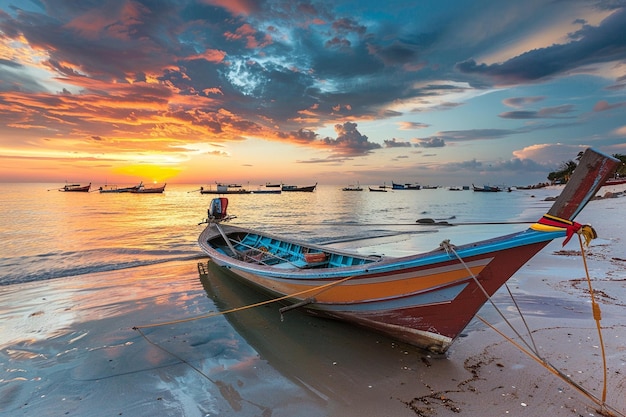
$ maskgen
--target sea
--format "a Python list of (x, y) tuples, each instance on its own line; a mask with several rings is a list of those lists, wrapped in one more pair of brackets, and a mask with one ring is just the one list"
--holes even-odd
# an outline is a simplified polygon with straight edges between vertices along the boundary
[[(209, 202), (218, 195), (200, 194), (198, 184), (168, 184), (164, 194), (99, 193), (97, 184), (90, 193), (59, 192), (59, 184), (25, 183), (5, 183), (0, 185), (0, 243), (0, 285), (50, 280), (105, 271), (119, 270), (172, 261), (200, 259), (206, 257), (197, 245), (197, 238), (205, 225), (199, 224), (206, 218)], [(320, 243), (339, 246), (359, 252), (399, 255), (436, 248), (446, 238), (454, 244), (460, 244), (526, 228), (520, 223), (537, 221), (552, 205), (545, 197), (556, 197), (560, 189), (516, 190), (493, 193), (451, 190), (445, 187), (435, 189), (371, 191), (343, 191), (339, 185), (318, 185), (315, 192), (284, 192), (280, 194), (255, 194), (227, 195), (229, 200), (228, 213), (237, 217), (230, 223)], [(448, 223), (443, 225), (426, 225), (416, 222), (425, 219)], [(243, 186), (253, 191), (259, 187)]]

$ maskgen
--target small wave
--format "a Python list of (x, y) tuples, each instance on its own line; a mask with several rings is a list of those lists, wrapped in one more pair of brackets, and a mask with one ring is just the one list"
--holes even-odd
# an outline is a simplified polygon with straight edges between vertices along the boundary
[(0, 277), (0, 286), (56, 279), (94, 273), (120, 270), (176, 261), (184, 261), (200, 259), (206, 256), (200, 251), (193, 253), (186, 252), (173, 254), (171, 251), (152, 251), (151, 255), (167, 255), (165, 256), (151, 257), (148, 259), (121, 261), (119, 260), (114, 262), (108, 261), (92, 262), (85, 264), (75, 266), (69, 265), (65, 262), (58, 266), (52, 268), (48, 262), (40, 266), (23, 266), (30, 264), (20, 261), (12, 264), (4, 263), (7, 267), (8, 273)]

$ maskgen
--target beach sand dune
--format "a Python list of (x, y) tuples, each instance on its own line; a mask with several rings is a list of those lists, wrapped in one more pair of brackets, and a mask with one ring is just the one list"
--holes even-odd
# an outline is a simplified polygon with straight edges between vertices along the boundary
[[(176, 321), (264, 300), (256, 291), (233, 281), (229, 274), (213, 266), (205, 279), (200, 280), (196, 264), (206, 258), (53, 280), (0, 287), (0, 365), (0, 413), (4, 415), (155, 416), (450, 416), (454, 415), (597, 416), (603, 412), (601, 407), (519, 350), (478, 319), (473, 320), (445, 357), (434, 357), (415, 348), (343, 323), (315, 318), (293, 311), (281, 317), (275, 304), (236, 313), (183, 322)], [(603, 396), (602, 350), (592, 312), (589, 291), (577, 238), (564, 247), (554, 241), (508, 282), (532, 332), (539, 355), (598, 398)], [(587, 262), (596, 298), (602, 313), (602, 331), (607, 362), (607, 403), (618, 413), (626, 414), (626, 331), (623, 319), (626, 303), (626, 253), (624, 246), (623, 198), (593, 200), (577, 220), (592, 223), (599, 235), (587, 251)], [(495, 305), (526, 339), (526, 333), (505, 288), (494, 296)], [(495, 308), (488, 304), (480, 312), (480, 316), (504, 333), (517, 339)], [(170, 322), (162, 326), (137, 330), (132, 327)]]

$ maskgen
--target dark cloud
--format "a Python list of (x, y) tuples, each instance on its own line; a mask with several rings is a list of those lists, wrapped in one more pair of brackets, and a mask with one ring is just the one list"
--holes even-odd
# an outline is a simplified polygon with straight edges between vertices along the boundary
[(410, 142), (402, 141), (397, 140), (396, 138), (392, 138), (391, 140), (384, 140), (384, 145), (386, 148), (407, 147), (412, 147), (412, 145)]
[(522, 133), (518, 130), (496, 129), (470, 129), (468, 130), (446, 131), (438, 132), (436, 136), (428, 138), (419, 139), (420, 146), (427, 147), (434, 147), (432, 146), (427, 146), (430, 144), (436, 146), (443, 146), (447, 142), (456, 142), (502, 138), (510, 135)]
[(531, 119), (554, 118), (570, 118), (573, 116), (563, 116), (571, 113), (574, 109), (574, 105), (560, 105), (562, 106), (549, 107), (541, 109), (537, 111), (516, 111), (506, 112), (499, 114), (499, 117), (507, 119)]
[(23, 65), (10, 60), (0, 58), (0, 66), (4, 66), (14, 68), (23, 68)]
[(549, 47), (532, 50), (502, 63), (488, 65), (478, 63), (472, 59), (457, 64), (457, 69), (464, 74), (478, 74), (493, 78), (497, 84), (513, 84), (534, 81), (553, 76), (587, 65), (617, 61), (626, 59), (626, 37), (623, 29), (626, 25), (626, 8), (617, 10), (607, 18), (597, 27), (585, 25), (582, 29), (570, 35), (570, 42), (562, 44), (556, 44)]
[(544, 100), (546, 96), (533, 96), (531, 97), (513, 97), (503, 100), (504, 104), (510, 107), (519, 108), (529, 104), (533, 104), (540, 101)]
[(369, 142), (367, 136), (361, 134), (357, 129), (357, 123), (346, 122), (343, 124), (335, 124), (335, 130), (337, 134), (337, 139), (325, 138), (321, 141), (325, 144), (330, 146), (334, 152), (346, 156), (360, 156), (370, 153), (372, 150), (381, 148), (380, 144)]
[(436, 137), (432, 137), (427, 139), (422, 139), (417, 142), (417, 146), (425, 148), (432, 148), (445, 147), (445, 140), (442, 138)]
[(374, 45), (372, 44), (368, 45), (368, 50), (374, 55), (381, 59), (385, 65), (402, 65), (413, 62), (418, 58), (418, 49), (413, 45), (408, 44), (398, 41), (396, 41), (388, 46)]

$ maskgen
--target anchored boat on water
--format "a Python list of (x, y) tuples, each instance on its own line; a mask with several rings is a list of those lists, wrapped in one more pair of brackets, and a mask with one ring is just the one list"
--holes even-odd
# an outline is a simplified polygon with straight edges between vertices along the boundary
[(89, 192), (91, 186), (91, 182), (87, 185), (75, 184), (67, 184), (63, 187), (59, 189), (59, 191), (68, 192)]
[(583, 226), (573, 221), (619, 164), (617, 159), (590, 149), (584, 155), (572, 177), (548, 213), (527, 229), (512, 234), (464, 245), (456, 246), (444, 240), (438, 248), (429, 252), (402, 257), (366, 256), (245, 228), (222, 224), (235, 217), (227, 214), (228, 200), (224, 197), (213, 199), (208, 213), (207, 226), (199, 237), (199, 244), (215, 264), (228, 269), (242, 279), (277, 297), (282, 297), (292, 305), (283, 309), (302, 308), (311, 314), (343, 320), (381, 332), (390, 336), (436, 353), (444, 353), (488, 299), (522, 266), (553, 239), (567, 238), (578, 232), (590, 240), (596, 234), (590, 226)]
[(104, 187), (100, 187), (99, 190), (100, 193), (127, 193), (136, 191), (143, 187), (143, 182), (138, 183), (140, 184), (134, 186), (128, 187), (119, 187), (115, 185), (105, 185)]
[(144, 185), (140, 185), (139, 187), (135, 189), (131, 189), (130, 192), (136, 194), (160, 194), (164, 192), (166, 185), (166, 184), (161, 185), (163, 186), (149, 187), (145, 187)]
[(317, 183), (315, 184), (311, 186), (306, 186), (286, 185), (282, 185), (281, 190), (284, 192), (314, 192), (317, 186)]

